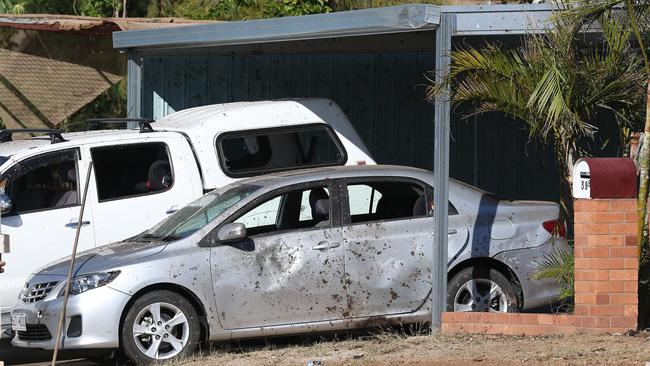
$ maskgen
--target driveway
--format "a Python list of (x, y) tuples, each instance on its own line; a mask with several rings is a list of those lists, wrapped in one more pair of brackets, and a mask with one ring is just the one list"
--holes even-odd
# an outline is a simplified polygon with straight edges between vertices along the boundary
[[(0, 342), (0, 361), (4, 361), (6, 366), (13, 365), (48, 365), (51, 363), (52, 355), (51, 351), (28, 349), (14, 348), (3, 338)], [(56, 362), (66, 365), (83, 366), (98, 365), (89, 361), (80, 360), (78, 355), (72, 355), (64, 353), (60, 353), (60, 358), (61, 362)]]

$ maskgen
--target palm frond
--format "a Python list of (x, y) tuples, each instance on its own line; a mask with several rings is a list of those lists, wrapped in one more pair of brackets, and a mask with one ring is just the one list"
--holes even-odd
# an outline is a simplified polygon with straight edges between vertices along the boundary
[(547, 279), (551, 279), (561, 287), (560, 299), (572, 298), (574, 294), (574, 257), (573, 252), (569, 250), (559, 249), (559, 247), (554, 247), (553, 251), (545, 255), (539, 267), (538, 271), (533, 274), (532, 279), (536, 280)]

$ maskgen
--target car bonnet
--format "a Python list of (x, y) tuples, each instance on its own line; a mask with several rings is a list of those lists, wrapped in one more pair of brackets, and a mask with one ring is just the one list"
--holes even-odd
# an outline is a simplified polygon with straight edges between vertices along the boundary
[[(76, 257), (73, 272), (73, 276), (95, 273), (113, 269), (126, 264), (149, 257), (162, 252), (169, 243), (158, 241), (140, 242), (128, 241), (124, 241), (81, 252)], [(66, 276), (69, 270), (71, 259), (70, 255), (58, 261), (52, 263), (36, 271), (34, 275), (57, 275)]]

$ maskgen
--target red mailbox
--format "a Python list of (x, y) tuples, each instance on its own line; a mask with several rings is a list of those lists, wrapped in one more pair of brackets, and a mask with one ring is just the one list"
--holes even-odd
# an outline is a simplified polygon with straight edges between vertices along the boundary
[(573, 194), (574, 198), (635, 198), (637, 195), (637, 188), (638, 184), (637, 175), (637, 168), (632, 159), (628, 158), (585, 158), (577, 161), (574, 167), (573, 178)]

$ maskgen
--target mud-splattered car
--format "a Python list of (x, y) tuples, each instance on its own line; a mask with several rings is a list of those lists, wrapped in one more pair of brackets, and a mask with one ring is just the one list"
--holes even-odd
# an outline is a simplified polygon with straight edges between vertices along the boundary
[[(173, 358), (192, 352), (201, 342), (365, 327), (370, 325), (426, 321), (430, 316), (433, 173), (418, 169), (388, 166), (324, 168), (245, 179), (211, 192), (175, 213), (154, 228), (128, 240), (82, 253), (77, 260), (64, 335), (64, 348), (119, 348), (130, 358), (140, 363)], [(529, 280), (542, 257), (551, 250), (559, 209), (554, 203), (501, 201), (472, 187), (452, 180), (449, 189), (449, 308), (462, 311), (518, 311), (555, 300), (557, 290), (550, 282)], [(30, 278), (11, 316), (27, 328), (17, 332), (12, 344), (23, 347), (53, 348), (57, 318), (61, 311), (64, 280), (70, 262), (66, 259), (42, 269)]]

